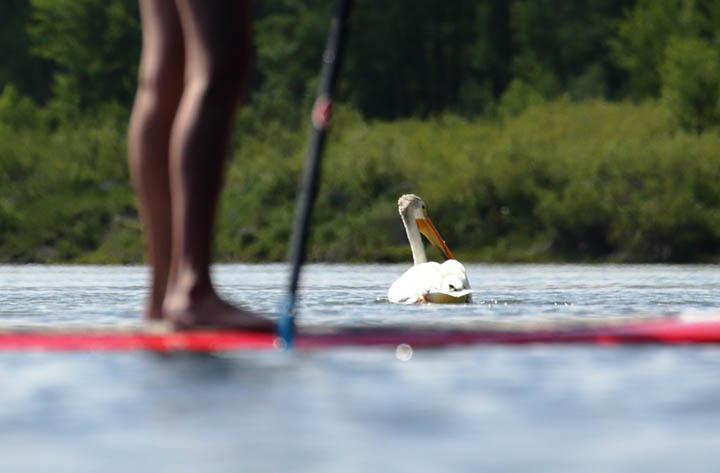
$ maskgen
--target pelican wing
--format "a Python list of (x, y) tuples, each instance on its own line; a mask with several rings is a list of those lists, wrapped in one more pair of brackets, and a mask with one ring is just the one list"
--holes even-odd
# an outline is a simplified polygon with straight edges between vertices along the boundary
[(395, 303), (402, 303), (409, 304), (419, 302), (435, 302), (440, 303), (469, 302), (471, 291), (464, 266), (456, 260), (448, 260), (441, 264), (434, 262), (428, 262), (413, 266), (392, 284), (388, 292), (388, 301)]

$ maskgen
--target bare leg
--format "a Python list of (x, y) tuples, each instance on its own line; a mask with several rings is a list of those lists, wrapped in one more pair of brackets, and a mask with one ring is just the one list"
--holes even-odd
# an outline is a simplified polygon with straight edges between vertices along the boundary
[(146, 319), (159, 319), (162, 315), (162, 306), (169, 274), (171, 244), (171, 203), (168, 170), (168, 144), (173, 121), (182, 94), (184, 66), (184, 50), (181, 26), (174, 0), (141, 0), (143, 45), (139, 76), (139, 84), (129, 130), (129, 146), (130, 168), (134, 186), (139, 200), (144, 229), (147, 258), (153, 269), (151, 291), (146, 310)]
[(203, 325), (269, 330), (274, 329), (271, 322), (225, 302), (217, 295), (211, 281), (210, 272), (212, 238), (218, 200), (227, 153), (233, 115), (248, 78), (251, 40), (249, 0), (177, 0), (186, 48), (185, 86), (170, 138), (170, 187), (172, 195), (172, 250), (169, 283), (163, 307), (165, 318), (180, 326), (189, 327)]

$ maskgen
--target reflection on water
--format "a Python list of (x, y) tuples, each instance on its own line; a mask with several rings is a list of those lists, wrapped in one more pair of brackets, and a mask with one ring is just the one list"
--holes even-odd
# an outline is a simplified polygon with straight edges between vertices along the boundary
[[(720, 442), (720, 347), (535, 347), (473, 347), (412, 351), (412, 347), (331, 350), (311, 353), (242, 353), (219, 356), (162, 356), (150, 354), (0, 354), (0, 472), (251, 471), (365, 472), (510, 471), (717, 471)], [(396, 306), (383, 301), (388, 284), (406, 268), (402, 265), (316, 265), (303, 275), (302, 322), (320, 324), (447, 321), (462, 323), (480, 318), (525, 319), (705, 312), (719, 307), (720, 268), (709, 266), (624, 266), (468, 265), (475, 303), (461, 306)], [(137, 324), (147, 276), (144, 267), (0, 266), (0, 324)], [(286, 277), (284, 265), (232, 265), (215, 268), (221, 291), (229, 298), (270, 314), (280, 302)]]

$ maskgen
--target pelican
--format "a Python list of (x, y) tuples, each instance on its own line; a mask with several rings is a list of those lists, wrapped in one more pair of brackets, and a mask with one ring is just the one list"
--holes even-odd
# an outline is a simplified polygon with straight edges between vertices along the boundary
[[(407, 194), (400, 197), (398, 201), (398, 208), (411, 248), (414, 265), (392, 284), (388, 292), (388, 301), (394, 303), (403, 303), (407, 304), (419, 302), (450, 303), (469, 302), (471, 298), (471, 290), (464, 266), (453, 258), (452, 254), (439, 233), (429, 219), (425, 204), (421, 198), (412, 194)], [(428, 262), (422, 238), (421, 233), (441, 252), (447, 260), (441, 264), (434, 262)]]

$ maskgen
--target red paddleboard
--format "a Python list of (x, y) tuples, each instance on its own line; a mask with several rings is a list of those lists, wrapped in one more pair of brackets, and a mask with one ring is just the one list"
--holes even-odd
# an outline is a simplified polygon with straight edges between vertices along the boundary
[[(295, 347), (301, 351), (353, 346), (377, 346), (396, 347), (404, 343), (413, 348), (437, 348), (462, 345), (497, 344), (577, 344), (600, 345), (625, 344), (720, 344), (720, 321), (716, 318), (689, 320), (676, 317), (649, 319), (599, 320), (595, 319), (585, 322), (567, 321), (528, 323), (498, 322), (478, 322), (469, 327), (452, 327), (444, 326), (425, 328), (404, 326), (337, 328), (301, 327), (295, 341)], [(282, 346), (275, 334), (233, 330), (147, 331), (141, 329), (88, 328), (44, 328), (0, 329), (0, 351), (9, 352), (40, 351), (71, 351), (104, 352), (149, 351), (163, 353), (180, 351), (201, 353), (277, 349)]]

